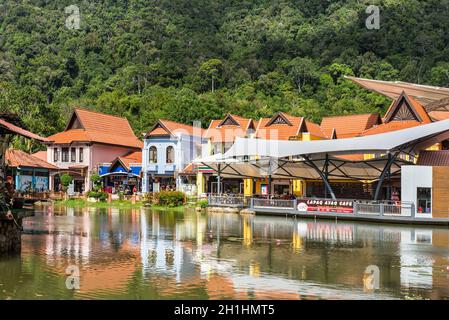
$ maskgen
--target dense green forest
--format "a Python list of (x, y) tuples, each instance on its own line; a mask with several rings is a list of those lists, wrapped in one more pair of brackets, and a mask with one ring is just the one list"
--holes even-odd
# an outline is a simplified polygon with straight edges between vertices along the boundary
[[(449, 0), (189, 0), (0, 0), (0, 111), (17, 111), (29, 129), (46, 136), (64, 128), (66, 118), (72, 108), (76, 106), (127, 116), (137, 133), (145, 132), (159, 117), (187, 123), (200, 119), (205, 127), (210, 119), (222, 117), (227, 112), (256, 118), (282, 111), (307, 117), (318, 122), (323, 115), (384, 111), (389, 100), (357, 87), (342, 77), (348, 75), (387, 80), (401, 80), (417, 83), (449, 86)], [(365, 27), (366, 9), (371, 3), (380, 6), (380, 29), (369, 30)], [(65, 7), (74, 4), (80, 8), (80, 29), (67, 29)]]

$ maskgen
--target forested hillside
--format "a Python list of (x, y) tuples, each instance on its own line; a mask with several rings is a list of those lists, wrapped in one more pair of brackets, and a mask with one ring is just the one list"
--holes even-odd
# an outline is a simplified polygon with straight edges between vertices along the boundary
[[(0, 0), (0, 111), (17, 111), (31, 130), (46, 135), (62, 129), (68, 113), (76, 105), (128, 117), (137, 133), (144, 132), (160, 117), (188, 123), (200, 119), (205, 127), (211, 119), (220, 117), (228, 112), (251, 117), (267, 116), (281, 110), (318, 121), (324, 115), (383, 111), (388, 104), (386, 99), (358, 88), (341, 76), (347, 74), (371, 78), (449, 86), (449, 0), (252, 0), (59, 0)], [(365, 27), (366, 7), (372, 3), (380, 6), (380, 30), (369, 30)], [(79, 31), (68, 29), (65, 25), (68, 15), (63, 8), (73, 4), (79, 6), (81, 22)]]

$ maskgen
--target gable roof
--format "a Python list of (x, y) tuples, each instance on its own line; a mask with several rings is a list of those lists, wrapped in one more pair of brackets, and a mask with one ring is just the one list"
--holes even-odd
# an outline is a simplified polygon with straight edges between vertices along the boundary
[(414, 120), (423, 123), (431, 123), (432, 121), (427, 112), (421, 104), (417, 101), (408, 95), (404, 92), (402, 92), (399, 98), (393, 102), (387, 111), (384, 118), (384, 122), (398, 121), (409, 120)]
[(81, 109), (75, 109), (65, 131), (56, 134), (49, 137), (48, 139), (54, 143), (59, 144), (70, 144), (76, 142), (81, 142), (100, 143), (128, 147), (141, 149), (143, 147), (143, 143), (135, 136), (127, 119), (123, 118), (85, 110)]
[(449, 166), (449, 150), (441, 150), (439, 151), (421, 151), (418, 158), (417, 165), (430, 166)]
[(141, 164), (142, 162), (142, 152), (140, 151), (135, 151), (137, 152), (132, 152), (125, 156), (121, 157), (118, 158), (127, 169), (130, 169), (132, 163), (133, 164)]
[(212, 120), (207, 130), (204, 135), (204, 138), (210, 139), (214, 142), (234, 142), (235, 138), (240, 137), (245, 137), (250, 133), (250, 129), (254, 129), (254, 123), (253, 119), (246, 118), (239, 116), (231, 114), (227, 114), (224, 119)]
[(364, 131), (372, 127), (381, 123), (381, 119), (379, 113), (370, 113), (366, 114), (350, 115), (338, 116), (324, 117), (321, 122), (321, 128), (322, 130), (328, 138), (343, 138), (354, 137), (360, 134)]
[(20, 150), (10, 149), (6, 153), (6, 159), (8, 166), (16, 168), (19, 167), (37, 168), (50, 169), (58, 169), (57, 167), (39, 158)]
[(47, 151), (39, 151), (31, 155), (33, 156), (40, 159), (44, 161), (47, 161)]
[[(100, 174), (102, 176), (107, 175), (113, 173), (124, 173), (131, 172), (135, 175), (139, 175), (140, 173), (142, 161), (142, 153), (140, 150), (135, 152), (131, 152), (126, 155), (119, 157), (115, 158), (108, 166), (107, 171)], [(120, 166), (123, 170), (117, 170)], [(102, 171), (101, 167), (99, 171)]]
[(160, 119), (153, 127), (145, 136), (145, 138), (151, 137), (166, 136), (172, 136), (178, 133), (185, 134), (191, 136), (202, 137), (204, 133), (204, 129), (172, 121), (163, 119)]
[(414, 127), (422, 125), (423, 124), (419, 122), (414, 120), (409, 120), (411, 121), (394, 121), (386, 123), (384, 123), (380, 125), (376, 125), (371, 128), (364, 131), (359, 135), (361, 136), (366, 136), (370, 135), (390, 132), (405, 129)]
[(297, 117), (281, 112), (280, 112), (269, 118), (261, 118), (258, 123), (256, 130), (256, 138), (279, 140), (288, 140), (298, 135), (303, 132), (308, 132), (312, 135), (317, 137), (326, 138), (320, 127), (316, 124), (301, 117)]
[(24, 129), (17, 126), (5, 120), (0, 118), (0, 131), (5, 131), (9, 133), (12, 133), (20, 135), (30, 139), (33, 139), (42, 142), (48, 142), (50, 141), (46, 138), (40, 136)]
[(428, 113), (429, 117), (434, 121), (439, 121), (449, 119), (449, 111), (432, 111)]

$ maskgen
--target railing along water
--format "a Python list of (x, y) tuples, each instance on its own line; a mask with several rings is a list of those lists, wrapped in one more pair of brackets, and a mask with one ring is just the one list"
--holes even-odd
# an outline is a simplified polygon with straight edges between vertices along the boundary
[(217, 195), (209, 194), (208, 197), (208, 202), (209, 206), (213, 206), (234, 207), (244, 207), (246, 202), (244, 196), (240, 196), (238, 195), (234, 196), (228, 195)]
[(354, 204), (354, 213), (358, 215), (367, 215), (390, 216), (414, 217), (415, 208), (413, 202), (376, 201), (356, 201)]
[(252, 201), (252, 207), (255, 208), (265, 208), (284, 209), (288, 209), (292, 210), (296, 209), (296, 200), (273, 199), (265, 199), (253, 198)]

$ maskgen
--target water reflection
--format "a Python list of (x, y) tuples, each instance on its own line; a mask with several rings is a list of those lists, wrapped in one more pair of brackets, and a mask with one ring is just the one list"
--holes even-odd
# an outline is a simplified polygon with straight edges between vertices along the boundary
[[(83, 299), (174, 299), (178, 298), (207, 299), (351, 299), (448, 298), (449, 233), (447, 229), (350, 223), (287, 219), (274, 217), (215, 213), (207, 215), (189, 211), (181, 213), (140, 209), (124, 210), (112, 209), (83, 209), (44, 207), (36, 212), (36, 216), (27, 220), (24, 225), (26, 233), (23, 237), (23, 251), (21, 257), (0, 259), (0, 299), (51, 299), (70, 298)], [(368, 293), (363, 287), (363, 278), (366, 267), (376, 265), (380, 271), (380, 289)], [(71, 265), (79, 266), (81, 274), (80, 290), (72, 291), (65, 288), (66, 268)]]

